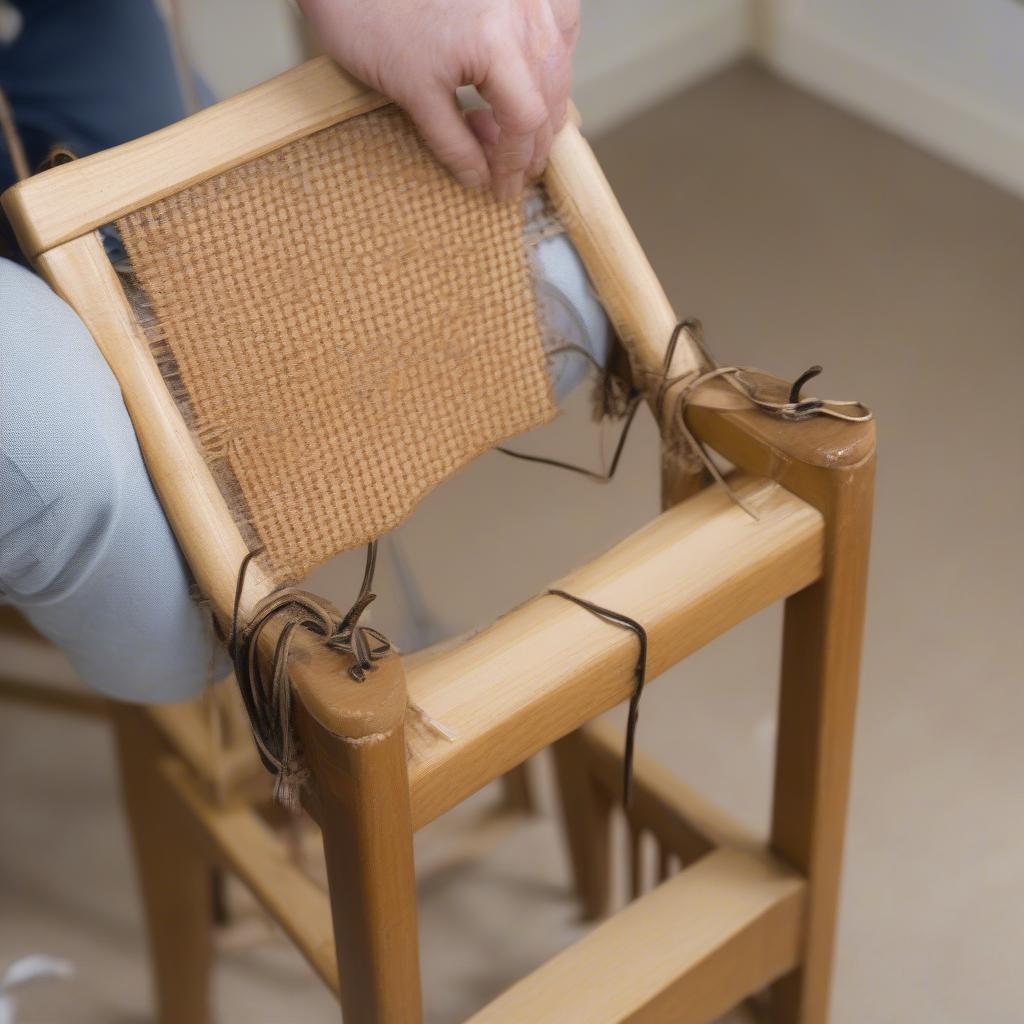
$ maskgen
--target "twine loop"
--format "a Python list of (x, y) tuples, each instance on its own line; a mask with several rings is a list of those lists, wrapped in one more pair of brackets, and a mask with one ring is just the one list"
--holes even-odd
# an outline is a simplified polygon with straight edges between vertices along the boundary
[[(369, 544), (361, 588), (350, 610), (343, 617), (332, 603), (297, 587), (279, 587), (258, 602), (247, 622), (241, 623), (240, 606), (248, 567), (262, 549), (249, 552), (241, 563), (237, 580), (230, 631), (227, 647), (261, 761), (275, 777), (274, 798), (284, 805), (297, 809), (299, 791), (309, 777), (292, 722), (293, 698), (288, 666), (297, 629), (304, 628), (321, 638), (329, 649), (353, 656), (348, 672), (352, 679), (362, 683), (378, 661), (390, 652), (391, 644), (383, 634), (358, 620), (376, 596), (371, 589), (376, 560), (376, 541)], [(277, 639), (268, 675), (264, 673), (259, 656), (259, 642), (264, 631), (275, 618), (286, 618)]]
[[(701, 441), (686, 424), (686, 411), (698, 389), (712, 380), (721, 379), (757, 409), (786, 421), (797, 422), (821, 416), (852, 423), (867, 422), (873, 418), (873, 412), (859, 401), (800, 397), (803, 386), (822, 372), (820, 364), (810, 367), (790, 385), (755, 368), (735, 365), (719, 366), (704, 346), (702, 324), (696, 318), (679, 321), (673, 330), (661, 369), (657, 374), (658, 384), (653, 406), (658, 421), (669, 434), (668, 445), (673, 432), (683, 443), (685, 452), (696, 456), (717, 484), (723, 487), (732, 500), (756, 521), (759, 516), (729, 484)], [(684, 330), (701, 353), (706, 369), (687, 372), (673, 376), (669, 372), (680, 337)], [(677, 388), (672, 409), (666, 413), (670, 392)]]

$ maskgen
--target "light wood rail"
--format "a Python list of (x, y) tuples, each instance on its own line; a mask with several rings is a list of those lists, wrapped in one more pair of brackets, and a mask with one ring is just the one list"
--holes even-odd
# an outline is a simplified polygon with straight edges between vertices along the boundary
[[(635, 368), (650, 374), (636, 382), (648, 393), (655, 390), (663, 367), (667, 345), (678, 318), (590, 147), (571, 119), (554, 139), (544, 181), (563, 226), (580, 255), (608, 315), (629, 353)], [(703, 362), (699, 353), (684, 336), (676, 349), (669, 373), (674, 375), (698, 370)]]
[(382, 106), (389, 101), (347, 75), (331, 59), (319, 57), (158, 131), (81, 160), (71, 161), (31, 177), (5, 192), (3, 203), (24, 254), (32, 261), (46, 251), (89, 232), (128, 213), (337, 122)]
[[(633, 634), (606, 623), (562, 598), (544, 595), (531, 600), (458, 647), (409, 670), (409, 696), (454, 734), (454, 741), (414, 741), (409, 769), (415, 827), (420, 827), (540, 749), (630, 696), (638, 644)], [(823, 527), (819, 513), (774, 483), (737, 475), (732, 484), (758, 511), (760, 520), (752, 519), (720, 488), (706, 490), (665, 513), (603, 555), (556, 584), (562, 589), (644, 622), (649, 637), (648, 680), (760, 609), (809, 585), (820, 575)]]
[[(38, 269), (85, 323), (117, 379), (162, 506), (204, 596), (210, 600), (223, 625), (229, 620), (238, 570), (248, 548), (161, 375), (148, 343), (97, 235), (90, 232), (41, 255), (37, 261)], [(252, 565), (242, 609), (249, 613), (256, 597), (264, 595), (271, 587), (256, 565)]]
[(717, 850), (633, 903), (515, 985), (470, 1019), (469, 1024), (560, 1024), (571, 1021), (602, 1024), (706, 1024), (795, 965), (800, 959), (804, 884), (800, 877), (769, 858), (733, 850)]

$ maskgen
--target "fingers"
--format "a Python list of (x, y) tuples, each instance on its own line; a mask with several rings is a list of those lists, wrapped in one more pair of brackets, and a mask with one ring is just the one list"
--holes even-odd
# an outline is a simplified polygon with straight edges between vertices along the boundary
[[(570, 80), (570, 59), (579, 29), (579, 0), (387, 0), (298, 0), (322, 40), (326, 52), (358, 78), (404, 106), (427, 144), (460, 182), (470, 186), (490, 185), (501, 199), (519, 194), (527, 176), (541, 173), (554, 136), (564, 120)], [(490, 115), (478, 113), (462, 116), (454, 94), (458, 86), (474, 84), (491, 106)]]
[(514, 198), (522, 191), (526, 173), (534, 156), (535, 136), (549, 118), (547, 103), (522, 52), (512, 51), (498, 55), (478, 89), (490, 106), (500, 133), (489, 159), (493, 190), (498, 198), (504, 200)]
[[(507, 0), (509, 17), (499, 32), (492, 23), (481, 47), (475, 30), (478, 46), (461, 46), (465, 53), (476, 53), (478, 57), (439, 62), (435, 69), (437, 86), (406, 96), (396, 96), (412, 116), (427, 144), (462, 184), (479, 187), (489, 184), (498, 198), (505, 201), (520, 195), (527, 179), (543, 172), (554, 135), (565, 121), (571, 70), (570, 58), (579, 23), (578, 0), (537, 0), (529, 5), (521, 0)], [(460, 113), (451, 94), (454, 86), (467, 81), (467, 73), (491, 108)]]
[(491, 180), (489, 161), (480, 140), (460, 111), (453, 92), (439, 83), (437, 87), (402, 103), (416, 124), (426, 143), (438, 158), (465, 187), (485, 187)]
[(549, 33), (547, 39), (539, 42), (535, 67), (536, 80), (548, 106), (548, 120), (536, 134), (534, 153), (528, 173), (532, 177), (538, 177), (543, 171), (554, 135), (565, 122), (570, 85), (571, 67), (570, 57), (571, 48), (566, 42), (553, 4), (550, 10)]
[(527, 172), (527, 177), (532, 180), (538, 178), (543, 172), (546, 164), (554, 133), (553, 120), (549, 117), (535, 136), (533, 153)]
[(540, 177), (548, 160), (552, 138), (565, 121), (571, 70), (570, 58), (575, 29), (579, 24), (579, 8), (575, 0), (556, 0), (541, 5), (528, 21), (526, 50), (531, 69), (548, 109), (548, 118), (534, 136), (534, 150), (526, 172), (530, 178)]
[(464, 114), (466, 121), (483, 148), (486, 158), (490, 163), (491, 155), (500, 135), (500, 131), (492, 111), (488, 108), (479, 107), (466, 110)]

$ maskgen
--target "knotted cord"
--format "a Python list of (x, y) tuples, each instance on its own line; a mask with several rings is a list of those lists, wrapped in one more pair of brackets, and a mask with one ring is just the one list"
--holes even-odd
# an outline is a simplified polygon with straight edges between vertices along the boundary
[[(376, 562), (377, 542), (369, 543), (363, 577), (356, 601), (344, 616), (329, 602), (309, 592), (292, 587), (279, 587), (258, 602), (247, 622), (241, 623), (240, 606), (248, 567), (262, 549), (250, 551), (242, 561), (237, 578), (230, 631), (227, 646), (257, 748), (264, 766), (275, 776), (274, 798), (286, 806), (297, 807), (299, 789), (308, 776), (292, 726), (293, 701), (288, 665), (296, 629), (305, 628), (321, 638), (328, 648), (352, 656), (353, 662), (348, 671), (352, 679), (361, 683), (391, 649), (389, 641), (379, 631), (360, 623), (360, 617), (376, 596), (371, 589)], [(277, 639), (268, 676), (264, 675), (259, 656), (259, 640), (270, 622), (281, 615), (287, 619)]]
[[(718, 366), (703, 344), (702, 326), (699, 320), (689, 319), (679, 322), (673, 330), (661, 369), (658, 373), (659, 382), (654, 401), (655, 415), (669, 436), (675, 428), (690, 451), (696, 455), (714, 480), (723, 487), (733, 501), (755, 520), (759, 519), (758, 515), (729, 484), (701, 441), (690, 429), (686, 421), (686, 410), (693, 396), (701, 386), (715, 379), (722, 380), (758, 409), (787, 421), (800, 421), (818, 416), (826, 416), (848, 422), (865, 422), (872, 419), (873, 413), (858, 401), (811, 398), (801, 399), (802, 386), (822, 372), (822, 366), (811, 366), (790, 385), (786, 402), (766, 397), (749, 375), (762, 372), (754, 368), (742, 366)], [(669, 371), (680, 337), (684, 330), (702, 354), (707, 370), (687, 372), (671, 377)], [(680, 383), (683, 388), (677, 393), (672, 411), (666, 417), (665, 408), (669, 392)], [(861, 411), (854, 413), (843, 411), (854, 407)]]

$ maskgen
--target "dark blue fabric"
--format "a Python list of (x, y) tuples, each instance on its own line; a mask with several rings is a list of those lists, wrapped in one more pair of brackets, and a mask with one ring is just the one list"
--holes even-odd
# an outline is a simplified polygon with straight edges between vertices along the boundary
[[(54, 144), (66, 145), (79, 157), (115, 145), (163, 127), (185, 115), (172, 52), (164, 23), (152, 0), (13, 0), (23, 19), (22, 29), (11, 45), (0, 44), (0, 85), (8, 99), (25, 146), (30, 167), (35, 168)], [(6, 146), (0, 142), (0, 192), (15, 181), (14, 170)]]

